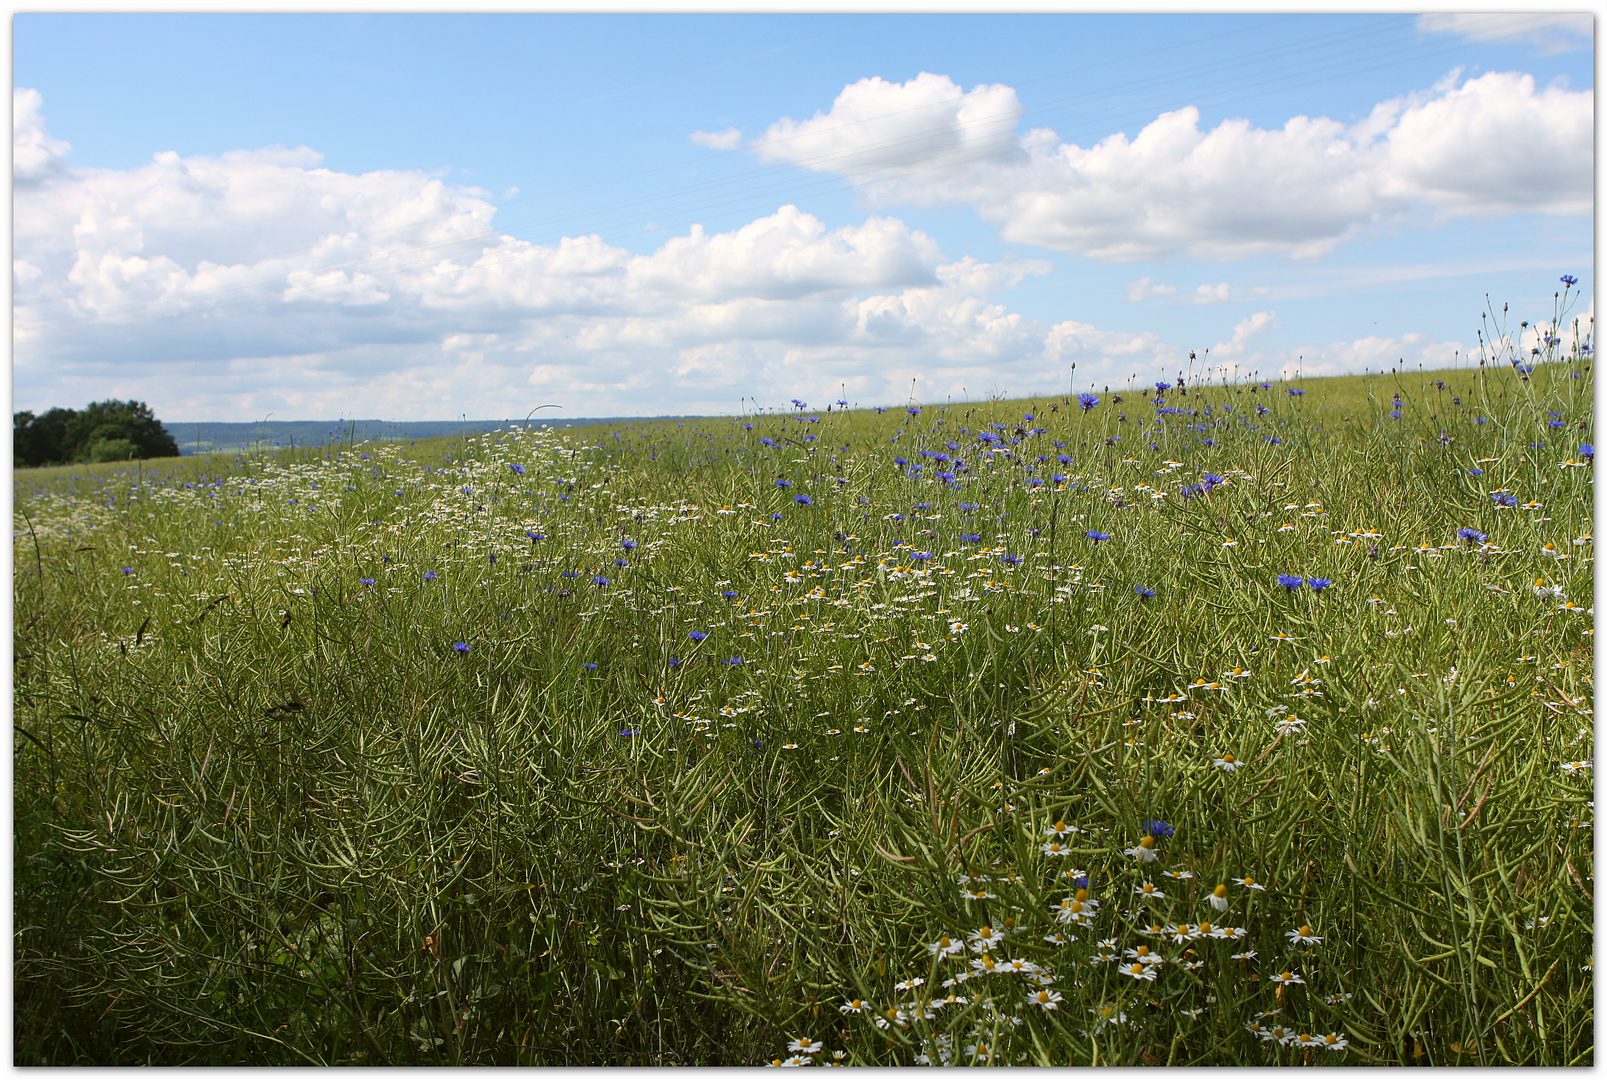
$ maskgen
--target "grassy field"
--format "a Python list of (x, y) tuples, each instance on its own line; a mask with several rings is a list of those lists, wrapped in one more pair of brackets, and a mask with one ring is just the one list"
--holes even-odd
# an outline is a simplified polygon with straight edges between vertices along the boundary
[(18, 472), (14, 534), (15, 1063), (384, 1064), (1593, 1064), (1592, 389), (1591, 357), (1577, 352), (1461, 370), (1228, 386), (1090, 388), (1090, 395), (871, 411), (801, 405), (786, 415), (559, 430), (516, 425), (479, 439)]

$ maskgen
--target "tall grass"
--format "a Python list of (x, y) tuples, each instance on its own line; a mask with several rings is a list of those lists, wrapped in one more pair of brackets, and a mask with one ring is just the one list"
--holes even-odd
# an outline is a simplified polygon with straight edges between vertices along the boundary
[(1584, 349), (1460, 370), (1270, 384), (1094, 389), (1097, 405), (1076, 397), (572, 429), (520, 426), (467, 440), (18, 473), (14, 530), (16, 1063), (747, 1064), (765, 1063), (1582, 1064), (1593, 1062), (1591, 716), (1591, 368)]

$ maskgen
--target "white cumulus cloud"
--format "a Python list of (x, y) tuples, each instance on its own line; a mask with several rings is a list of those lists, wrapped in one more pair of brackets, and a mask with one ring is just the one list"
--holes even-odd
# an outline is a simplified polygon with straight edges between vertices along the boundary
[(1051, 130), (1014, 131), (1022, 109), (1013, 89), (989, 84), (965, 91), (945, 76), (924, 73), (902, 84), (866, 78), (845, 88), (830, 108), (805, 121), (779, 119), (752, 147), (764, 161), (785, 161), (847, 178), (871, 205), (970, 205), (1006, 239), (1113, 261), (1158, 257), (1178, 252), (1215, 260), (1270, 254), (1316, 259), (1373, 224), (1403, 221), (1425, 209), (1434, 216), (1591, 213), (1593, 177), (1593, 108), (1591, 94), (1555, 86), (1537, 90), (1531, 75), (1495, 71), (1471, 80), (1450, 77), (1426, 92), (1383, 102), (1358, 124), (1297, 115), (1271, 131), (1234, 119), (1202, 131), (1194, 106), (1162, 113), (1133, 136), (1118, 132), (1089, 147), (1063, 142)]
[(1207, 304), (1227, 302), (1232, 298), (1230, 284), (1225, 282), (1214, 284), (1201, 284), (1190, 297), (1191, 302), (1195, 304)]
[(1155, 283), (1151, 277), (1146, 276), (1134, 281), (1127, 283), (1126, 301), (1135, 303), (1148, 299), (1170, 295), (1176, 292), (1176, 287), (1171, 285)]
[(38, 181), (60, 172), (65, 168), (65, 158), (70, 148), (69, 143), (51, 137), (46, 130), (41, 112), (42, 98), (37, 90), (16, 88), (13, 99), (14, 135), (13, 167), (15, 184), (26, 184)]
[(735, 127), (731, 127), (719, 132), (694, 131), (688, 138), (695, 144), (717, 150), (730, 150), (739, 147), (742, 141), (742, 132)]
[[(1039, 259), (950, 259), (933, 238), (886, 213), (835, 228), (790, 204), (724, 232), (692, 227), (638, 253), (586, 234), (538, 244), (497, 231), (490, 194), (414, 170), (339, 173), (306, 146), (185, 157), (165, 151), (127, 170), (73, 168), (66, 143), (48, 134), (37, 92), (14, 93), (14, 402), (17, 409), (73, 405), (110, 396), (144, 399), (163, 417), (233, 419), (359, 415), (399, 419), (522, 416), (537, 404), (558, 403), (566, 416), (732, 412), (745, 400), (777, 405), (792, 397), (872, 403), (1065, 393), (1073, 370), (1078, 386), (1147, 377), (1185, 362), (1188, 351), (1155, 335), (1064, 319), (1049, 325), (1011, 309), (1010, 290), (1053, 269)], [(930, 75), (918, 90), (952, 148), (978, 145), (993, 117), (1007, 133), (1017, 107), (1008, 87), (944, 96), (942, 79)], [(1269, 310), (1242, 321), (1210, 358), (1271, 370), (1285, 358), (1263, 347), (1275, 324)], [(1480, 111), (1446, 89), (1404, 106), (1377, 125), (1376, 144), (1424, 104)], [(1349, 363), (1377, 351), (1363, 342), (1310, 351), (1313, 363)], [(1127, 286), (1130, 299), (1200, 297), (1145, 277)], [(806, 120), (786, 135), (841, 150), (832, 125)], [(1511, 198), (1511, 179), (1485, 177), (1477, 206)], [(1013, 168), (1036, 170), (1031, 139), (1020, 143)], [(855, 104), (855, 124), (880, 125), (869, 100)], [(1426, 153), (1418, 183), (1443, 183), (1432, 162)], [(1206, 285), (1210, 298), (1255, 296), (1221, 285)], [(1485, 89), (1509, 103), (1523, 88), (1493, 84)], [(1500, 123), (1534, 123), (1520, 108)], [(877, 167), (904, 168), (897, 153)]]

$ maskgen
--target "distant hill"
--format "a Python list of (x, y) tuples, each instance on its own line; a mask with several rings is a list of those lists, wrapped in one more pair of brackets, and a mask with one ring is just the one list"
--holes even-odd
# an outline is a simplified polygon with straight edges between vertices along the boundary
[[(163, 421), (163, 426), (179, 445), (181, 455), (263, 449), (292, 446), (321, 447), (342, 443), (381, 440), (409, 440), (457, 435), (475, 435), (525, 421), (521, 419), (394, 422), (378, 420), (274, 421), (227, 423), (204, 421)], [(601, 423), (673, 419), (668, 417), (640, 418), (591, 418), (559, 419), (539, 415), (528, 423), (561, 427)]]

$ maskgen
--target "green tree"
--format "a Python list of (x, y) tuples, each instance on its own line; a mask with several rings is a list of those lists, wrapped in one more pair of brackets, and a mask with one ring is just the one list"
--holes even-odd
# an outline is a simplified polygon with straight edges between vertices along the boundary
[[(68, 448), (66, 460), (81, 461), (100, 459), (111, 460), (107, 455), (120, 451), (120, 461), (131, 457), (146, 458), (180, 456), (177, 444), (144, 402), (108, 400), (92, 403), (72, 416), (66, 425), (65, 440)], [(132, 455), (120, 447), (104, 445), (124, 441), (132, 447)]]
[(35, 467), (67, 461), (70, 447), (66, 441), (68, 424), (78, 415), (74, 409), (53, 408), (38, 417), (30, 411), (14, 413), (14, 465), (18, 467)]

